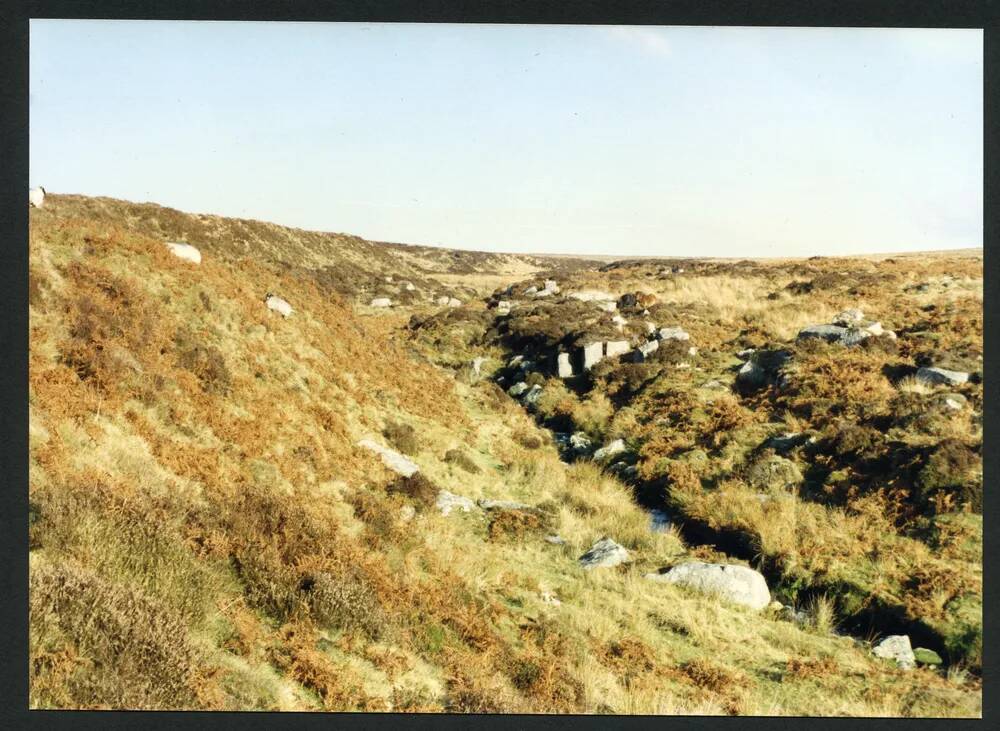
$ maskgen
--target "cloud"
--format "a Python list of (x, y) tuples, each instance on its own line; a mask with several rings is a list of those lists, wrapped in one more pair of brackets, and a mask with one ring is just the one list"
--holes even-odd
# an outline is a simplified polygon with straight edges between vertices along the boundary
[(653, 55), (662, 56), (671, 55), (671, 46), (662, 30), (643, 26), (610, 26), (607, 31), (611, 37), (640, 48), (644, 51)]

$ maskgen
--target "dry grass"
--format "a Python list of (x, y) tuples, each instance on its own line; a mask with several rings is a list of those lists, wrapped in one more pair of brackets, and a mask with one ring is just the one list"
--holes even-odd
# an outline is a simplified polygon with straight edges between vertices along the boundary
[[(53, 206), (32, 213), (31, 474), (31, 702), (34, 707), (621, 713), (734, 713), (974, 716), (982, 712), (976, 674), (897, 674), (874, 662), (866, 651), (821, 630), (835, 620), (829, 614), (809, 630), (642, 578), (644, 573), (698, 552), (673, 531), (654, 534), (631, 489), (590, 463), (564, 465), (544, 432), (490, 384), (464, 382), (429, 364), (402, 335), (407, 314), (354, 315), (338, 282), (311, 275), (306, 267), (327, 266), (429, 282), (413, 263), (426, 260), (476, 284), (481, 258), (443, 263), (433, 251), (386, 254), (367, 242), (109, 201), (53, 197)], [(622, 436), (640, 447), (640, 465), (651, 477), (668, 476), (671, 493), (690, 515), (747, 533), (793, 577), (849, 578), (887, 595), (906, 589), (916, 609), (946, 626), (955, 596), (981, 595), (981, 520), (935, 525), (936, 549), (898, 532), (881, 497), (860, 495), (844, 506), (792, 498), (763, 504), (732, 476), (776, 423), (813, 423), (771, 405), (720, 393), (710, 401), (691, 396), (692, 373), (671, 372), (624, 410), (597, 391), (581, 398), (547, 380), (541, 409), (565, 416), (600, 440)], [(716, 375), (732, 365), (727, 343), (743, 328), (760, 339), (787, 337), (804, 317), (826, 318), (839, 304), (826, 289), (803, 306), (791, 294), (765, 299), (800, 275), (761, 271), (748, 278), (723, 271), (661, 287), (635, 283), (677, 311), (705, 356), (694, 363)], [(388, 427), (390, 437), (422, 467), (417, 481), (399, 481), (354, 443)], [(439, 487), (464, 496), (523, 501), (535, 510), (441, 514), (428, 506)], [(604, 534), (626, 546), (633, 560), (619, 569), (585, 572), (575, 560)], [(853, 387), (870, 395), (877, 419), (891, 402), (877, 356), (845, 362), (866, 372), (864, 385), (831, 385), (830, 399)], [(849, 371), (838, 354), (816, 352), (799, 378), (800, 397)], [(168, 255), (160, 242), (165, 235), (199, 244), (206, 258), (197, 269)], [(936, 459), (921, 483), (940, 491), (962, 464), (957, 451)], [(297, 311), (288, 321), (268, 315), (260, 300), (267, 288), (282, 292)], [(442, 340), (439, 358), (467, 365), (478, 323), (453, 346)], [(707, 453), (704, 462), (683, 456), (696, 449)], [(543, 540), (551, 532), (565, 539), (560, 546)], [(966, 311), (966, 331), (980, 323)], [(597, 274), (581, 269), (580, 286)], [(429, 509), (404, 512), (410, 501)], [(899, 586), (904, 571), (916, 583)]]

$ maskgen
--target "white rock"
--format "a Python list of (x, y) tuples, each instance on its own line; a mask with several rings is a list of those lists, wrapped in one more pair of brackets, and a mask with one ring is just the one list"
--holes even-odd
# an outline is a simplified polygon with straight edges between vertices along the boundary
[(573, 371), (569, 353), (558, 353), (557, 360), (557, 370), (559, 378), (567, 378), (573, 376)]
[(454, 510), (460, 510), (463, 512), (470, 512), (475, 506), (472, 500), (468, 498), (454, 494), (446, 490), (441, 490), (438, 495), (436, 501), (436, 506), (443, 515), (447, 516)]
[(583, 346), (583, 366), (584, 370), (589, 370), (601, 360), (604, 358), (604, 347), (602, 342), (596, 342)]
[(617, 309), (617, 303), (614, 301), (601, 301), (596, 304), (602, 310), (608, 312), (615, 312)]
[(605, 352), (605, 357), (612, 357), (627, 353), (630, 349), (629, 341), (622, 341), (609, 341), (605, 343), (604, 354)]
[(404, 285), (404, 289), (407, 291), (413, 291), (416, 289), (414, 285), (410, 282), (406, 281)]
[(547, 289), (543, 289), (536, 292), (532, 295), (535, 298), (542, 298), (550, 296), (555, 293)]
[(449, 302), (450, 298), (447, 296), (441, 296), (436, 299), (436, 304), (440, 306), (447, 306)]
[(168, 249), (177, 257), (196, 264), (201, 264), (201, 255), (198, 249), (188, 244), (179, 242), (165, 242)]
[(698, 348), (695, 346), (690, 346), (687, 352), (689, 356), (696, 356), (698, 352)]
[(393, 281), (393, 276), (390, 275), (385, 277), (385, 282), (390, 283), (394, 282)]
[(587, 570), (597, 568), (610, 567), (620, 564), (629, 560), (629, 554), (626, 549), (609, 538), (605, 537), (593, 544), (591, 548), (578, 559), (582, 567)]
[(894, 660), (901, 669), (911, 669), (915, 667), (916, 661), (908, 635), (894, 635), (887, 637), (873, 647), (873, 654), (880, 658)]
[(567, 542), (561, 536), (552, 534), (545, 536), (545, 541), (551, 544), (556, 545), (563, 545)]
[(383, 463), (391, 470), (405, 477), (409, 477), (419, 471), (419, 467), (412, 461), (403, 455), (370, 439), (362, 439), (357, 445), (376, 453), (380, 456)]
[(655, 324), (651, 322), (646, 321), (644, 323), (647, 333), (648, 334), (652, 334), (656, 332), (657, 328)]
[(526, 296), (531, 296), (537, 293), (539, 289), (533, 285), (524, 290), (523, 294)]
[(969, 373), (957, 371), (936, 367), (923, 367), (918, 369), (916, 375), (916, 379), (921, 382), (931, 385), (945, 384), (950, 385), (959, 385), (967, 382), (969, 378)]
[(447, 301), (446, 306), (454, 308), (461, 306), (462, 302), (458, 299), (453, 297), (449, 297)]
[(558, 292), (559, 288), (556, 280), (545, 280), (544, 284), (544, 288), (552, 292)]
[(569, 438), (568, 442), (570, 447), (575, 451), (579, 453), (584, 453), (589, 452), (592, 447), (592, 443), (585, 433), (579, 431), (572, 434)]
[(625, 445), (623, 439), (617, 439), (594, 452), (593, 459), (597, 461), (601, 461), (605, 459), (622, 453), (626, 451)]
[(508, 362), (508, 367), (513, 367), (519, 364), (524, 360), (524, 355), (519, 354), (512, 357)]
[(612, 317), (612, 321), (618, 326), (619, 330), (623, 329), (628, 323), (626, 319), (620, 315), (617, 314)]
[(511, 302), (507, 300), (500, 300), (497, 304), (497, 315), (506, 315), (510, 313), (511, 309)]
[(646, 579), (680, 585), (699, 591), (717, 595), (730, 602), (747, 606), (753, 609), (762, 609), (770, 604), (771, 598), (765, 579), (758, 571), (742, 566), (705, 563), (698, 561), (689, 561), (674, 567), (664, 573), (646, 573)]
[(400, 510), (399, 517), (402, 522), (409, 522), (415, 516), (416, 512), (415, 507), (409, 504), (405, 504)]
[(614, 295), (606, 292), (595, 290), (583, 290), (571, 293), (567, 296), (582, 301), (608, 301), (615, 302), (618, 298)]
[(666, 340), (673, 339), (686, 341), (690, 339), (689, 334), (680, 327), (665, 327), (660, 329), (658, 335), (661, 340)]
[(633, 361), (636, 362), (643, 362), (654, 352), (659, 348), (659, 340), (653, 340), (640, 344), (634, 352)]
[(482, 365), (486, 362), (487, 358), (483, 357), (477, 357), (472, 360), (471, 364), (473, 372), (477, 376), (481, 376), (481, 369)]
[(384, 308), (391, 307), (392, 303), (390, 298), (384, 297), (378, 297), (371, 300), (370, 305), (371, 307)]

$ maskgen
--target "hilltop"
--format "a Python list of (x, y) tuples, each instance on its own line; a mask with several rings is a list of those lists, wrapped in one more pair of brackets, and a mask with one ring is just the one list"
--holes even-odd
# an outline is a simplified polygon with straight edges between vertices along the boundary
[[(30, 216), (30, 431), (31, 706), (41, 708), (158, 708), (397, 711), (981, 716), (982, 558), (982, 256), (974, 252), (908, 257), (760, 261), (602, 260), (457, 251), (384, 243), (102, 198), (51, 194)], [(694, 561), (759, 569), (775, 602), (758, 609), (647, 576)], [(909, 669), (873, 654), (873, 643), (899, 633), (941, 657)], [(798, 335), (850, 309), (854, 345)], [(580, 558), (606, 537), (615, 543), (604, 566), (588, 567)], [(202, 253), (197, 266), (170, 253), (165, 241), (186, 241)], [(921, 367), (967, 373), (963, 383), (934, 384)], [(284, 319), (263, 304), (268, 291), (286, 299), (295, 312)]]

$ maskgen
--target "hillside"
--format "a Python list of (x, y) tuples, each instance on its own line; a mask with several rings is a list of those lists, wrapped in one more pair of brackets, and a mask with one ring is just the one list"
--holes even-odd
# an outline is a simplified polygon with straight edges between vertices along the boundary
[[(982, 614), (982, 255), (762, 262), (638, 261), (614, 262), (462, 252), (382, 243), (100, 198), (51, 195), (30, 215), (30, 695), (32, 707), (703, 714), (981, 716)], [(775, 602), (759, 610), (647, 576), (693, 560), (759, 568)], [(885, 327), (850, 346), (797, 335), (851, 307)], [(907, 669), (873, 654), (872, 645), (895, 633), (939, 654), (943, 662)], [(589, 568), (578, 559), (606, 536), (624, 549), (627, 561)], [(971, 374), (959, 385), (933, 385), (919, 368), (939, 367)], [(197, 266), (170, 253), (164, 241), (186, 241), (202, 252)], [(267, 309), (264, 293), (277, 293), (295, 309), (287, 319)], [(586, 362), (593, 343), (603, 344), (599, 363)], [(588, 291), (609, 293), (590, 300), (569, 296)], [(634, 352), (658, 346), (638, 363)]]

